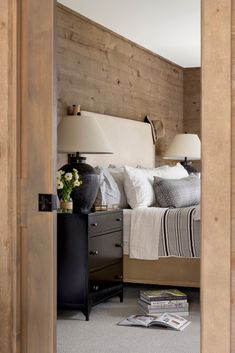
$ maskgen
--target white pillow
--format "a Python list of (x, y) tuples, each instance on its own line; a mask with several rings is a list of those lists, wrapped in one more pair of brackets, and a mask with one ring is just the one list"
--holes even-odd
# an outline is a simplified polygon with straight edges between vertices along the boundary
[(99, 189), (95, 203), (95, 205), (100, 205), (117, 206), (120, 208), (129, 208), (124, 190), (124, 167), (116, 168), (109, 168), (96, 166), (95, 169), (97, 173), (100, 177), (100, 184)]
[(118, 187), (120, 195), (119, 206), (121, 208), (128, 208), (128, 205), (126, 195), (124, 189), (124, 167), (109, 167), (108, 169), (110, 173), (115, 181)]
[(126, 195), (128, 204), (133, 208), (144, 207), (152, 206), (156, 202), (154, 190), (153, 188), (154, 176), (156, 176), (167, 179), (180, 179), (188, 176), (188, 173), (184, 167), (178, 162), (176, 166), (171, 167), (167, 165), (156, 168), (150, 169), (135, 168), (127, 166), (124, 167), (124, 188)]
[(107, 168), (97, 166), (95, 169), (96, 173), (99, 174), (100, 178), (100, 184), (99, 189), (95, 203), (95, 205), (106, 205), (110, 206), (117, 205), (119, 206), (120, 202), (120, 194), (118, 186), (116, 182), (112, 176), (109, 172)]

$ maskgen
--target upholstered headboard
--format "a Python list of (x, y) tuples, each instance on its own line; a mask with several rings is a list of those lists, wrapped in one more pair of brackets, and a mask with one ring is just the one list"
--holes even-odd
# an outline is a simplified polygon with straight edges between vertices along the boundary
[(155, 147), (153, 142), (150, 124), (133, 120), (110, 116), (86, 111), (82, 111), (81, 114), (85, 116), (94, 116), (102, 128), (113, 150), (114, 154), (106, 155), (96, 154), (98, 155), (85, 155), (87, 158), (87, 163), (93, 166), (99, 165), (102, 166), (107, 166), (111, 164), (118, 166), (125, 165), (135, 166), (139, 165), (152, 168), (155, 164)]

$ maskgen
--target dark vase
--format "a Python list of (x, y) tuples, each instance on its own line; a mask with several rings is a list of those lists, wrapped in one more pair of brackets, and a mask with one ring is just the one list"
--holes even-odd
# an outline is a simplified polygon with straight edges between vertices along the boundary
[[(82, 183), (79, 187), (75, 187), (71, 193), (71, 197), (73, 201), (73, 213), (89, 213), (96, 199), (99, 187), (99, 175), (95, 171), (93, 167), (87, 164), (83, 161), (80, 162), (72, 161), (66, 165), (61, 168), (65, 173), (72, 172), (74, 168), (78, 170)], [(60, 195), (58, 189), (58, 197)]]

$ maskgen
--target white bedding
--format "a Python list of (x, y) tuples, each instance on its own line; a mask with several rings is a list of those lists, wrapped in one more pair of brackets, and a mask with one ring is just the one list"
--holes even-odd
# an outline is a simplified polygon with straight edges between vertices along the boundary
[(200, 221), (200, 210), (199, 206), (193, 206), (191, 207), (176, 209), (154, 208), (156, 207), (140, 208), (135, 210), (127, 209), (123, 210), (123, 252), (131, 258), (149, 260), (157, 259), (161, 257), (171, 256), (176, 257), (193, 257), (198, 258), (200, 255)]
[[(136, 259), (153, 260), (157, 260), (159, 256), (159, 241), (162, 215), (166, 209), (164, 208), (146, 207), (135, 209), (130, 213), (126, 213), (129, 215), (126, 218), (125, 214), (123, 219), (128, 218), (129, 232), (130, 232), (129, 239), (129, 254), (130, 258)], [(127, 226), (125, 223), (125, 227), (124, 234), (127, 230)], [(144, 236), (144, 242), (143, 239), (143, 234)]]

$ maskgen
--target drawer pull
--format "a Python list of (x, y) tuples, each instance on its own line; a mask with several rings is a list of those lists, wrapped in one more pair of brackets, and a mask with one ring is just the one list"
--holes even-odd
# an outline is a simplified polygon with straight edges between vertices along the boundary
[(121, 218), (116, 218), (116, 221), (119, 222), (123, 219)]
[(97, 285), (93, 285), (92, 290), (94, 291), (98, 291), (99, 290), (99, 286)]
[(116, 275), (115, 274), (114, 279), (121, 280), (123, 279), (123, 276), (121, 275)]
[(98, 225), (98, 223), (92, 223), (91, 226), (93, 227), (97, 227)]
[(115, 243), (115, 247), (122, 248), (123, 244), (122, 246), (122, 243)]
[(89, 254), (92, 255), (98, 255), (99, 254), (98, 250), (93, 250), (95, 251), (90, 251)]

